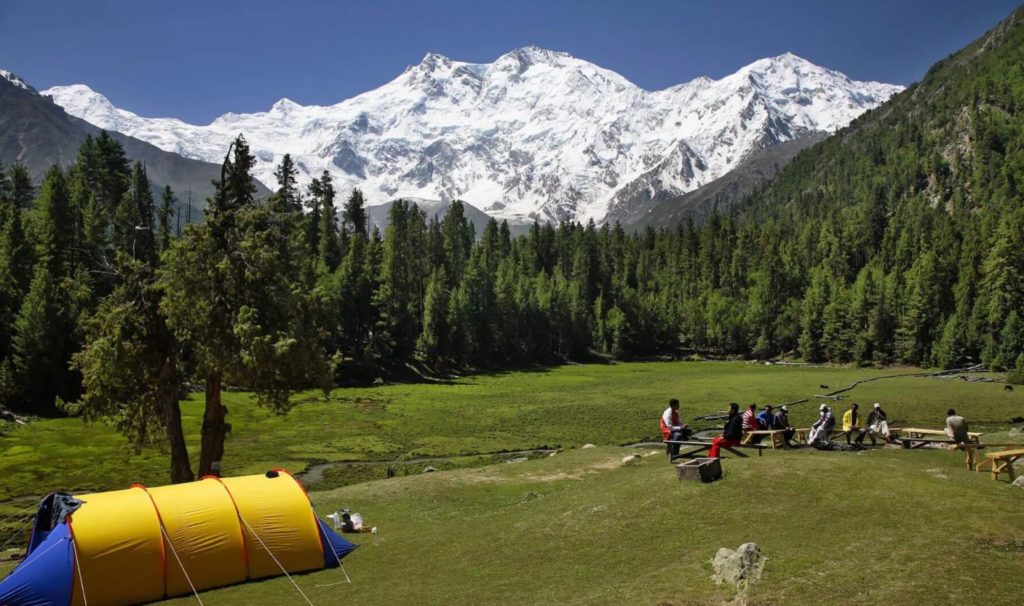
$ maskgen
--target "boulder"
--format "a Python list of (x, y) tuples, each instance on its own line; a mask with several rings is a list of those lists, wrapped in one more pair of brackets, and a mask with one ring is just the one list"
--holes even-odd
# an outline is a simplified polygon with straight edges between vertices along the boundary
[(736, 551), (726, 548), (720, 548), (712, 561), (714, 572), (713, 578), (718, 585), (725, 583), (741, 589), (747, 585), (757, 581), (761, 575), (767, 558), (755, 543), (744, 543)]
[(631, 464), (642, 459), (642, 456), (638, 454), (632, 454), (627, 456), (622, 459), (622, 464), (623, 466)]
[(595, 448), (597, 447), (593, 444), (589, 444), (589, 443), (582, 446), (581, 449), (588, 449)]
[(1013, 481), (1012, 485), (1020, 488), (1024, 488), (1024, 476), (1019, 476)]
[(430, 473), (435, 472), (438, 470), (432, 466), (427, 465), (423, 470), (422, 473)]

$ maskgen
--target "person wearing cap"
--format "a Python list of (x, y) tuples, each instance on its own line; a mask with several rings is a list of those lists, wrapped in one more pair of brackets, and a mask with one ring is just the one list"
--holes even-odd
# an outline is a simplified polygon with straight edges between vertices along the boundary
[[(660, 421), (660, 427), (662, 435), (664, 441), (670, 441), (687, 440), (693, 433), (687, 424), (680, 423), (679, 410), (679, 401), (674, 398), (670, 399), (668, 408), (664, 411)], [(667, 444), (667, 450), (670, 458), (678, 455), (680, 444)]]
[(730, 403), (728, 410), (728, 418), (724, 426), (722, 435), (715, 437), (709, 452), (710, 458), (719, 458), (720, 447), (728, 447), (740, 445), (743, 433), (741, 416), (738, 411), (739, 407), (737, 403)]
[(848, 446), (851, 442), (851, 437), (854, 431), (858, 433), (857, 443), (860, 444), (863, 442), (863, 438), (865, 431), (860, 427), (859, 407), (857, 403), (852, 403), (850, 409), (844, 413), (843, 422), (843, 430)]
[(857, 442), (862, 445), (865, 433), (870, 437), (872, 445), (876, 445), (876, 434), (881, 436), (885, 442), (889, 440), (890, 434), (887, 422), (887, 416), (885, 412), (881, 407), (879, 402), (874, 403), (872, 411), (867, 418), (866, 426), (866, 430), (858, 437)]
[(773, 429), (779, 429), (783, 430), (783, 443), (785, 447), (793, 447), (790, 441), (793, 437), (796, 430), (790, 424), (788, 417), (788, 405), (783, 405), (775, 416), (773, 423)]
[(830, 433), (834, 428), (835, 420), (830, 408), (826, 404), (821, 404), (819, 408), (819, 419), (813, 424), (808, 437), (808, 444), (817, 447), (826, 447), (830, 442)]

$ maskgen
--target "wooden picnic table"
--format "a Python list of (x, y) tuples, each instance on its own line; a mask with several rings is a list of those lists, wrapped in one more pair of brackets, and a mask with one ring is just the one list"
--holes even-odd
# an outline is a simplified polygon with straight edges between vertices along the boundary
[(1024, 456), (1024, 448), (986, 453), (986, 460), (977, 466), (977, 471), (982, 471), (984, 467), (991, 466), (992, 480), (998, 480), (1001, 473), (1007, 473), (1011, 482), (1015, 479), (1014, 461)]
[[(804, 428), (795, 428), (795, 432), (794, 437), (798, 443), (808, 444), (809, 433), (813, 430), (809, 427)], [(830, 440), (844, 434), (844, 432), (834, 429), (830, 433), (829, 438)]]
[(777, 449), (777, 444), (783, 447), (789, 447), (784, 438), (785, 430), (778, 429), (780, 430), (759, 430), (747, 431), (742, 439), (741, 444), (750, 446), (755, 436), (769, 436), (771, 439), (771, 449)]
[[(688, 447), (685, 451), (681, 448), (679, 453), (674, 456), (670, 456), (670, 461), (681, 458), (696, 458), (698, 454), (710, 450), (713, 442), (707, 441), (683, 440), (667, 440), (663, 442), (667, 445), (675, 444)], [(748, 458), (747, 454), (743, 453), (736, 449), (738, 447), (721, 446), (721, 448), (740, 458)], [(744, 448), (756, 448), (760, 457), (761, 455), (761, 449), (765, 447), (759, 445), (745, 445)]]
[[(929, 436), (938, 436), (948, 438), (944, 430), (917, 428), (908, 427), (910, 428), (890, 428), (890, 433), (899, 434), (902, 440), (904, 435), (909, 438), (923, 438)], [(979, 443), (982, 432), (968, 432), (969, 441), (975, 443)]]

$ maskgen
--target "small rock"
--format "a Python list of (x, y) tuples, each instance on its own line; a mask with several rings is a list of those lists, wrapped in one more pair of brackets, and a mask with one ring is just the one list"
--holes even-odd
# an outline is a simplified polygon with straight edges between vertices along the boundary
[(1012, 485), (1020, 488), (1024, 488), (1024, 476), (1019, 476), (1013, 481)]
[(581, 449), (588, 449), (595, 448), (597, 447), (593, 444), (592, 444), (589, 443), (582, 446)]
[(756, 581), (760, 578), (767, 558), (759, 549), (755, 543), (744, 543), (736, 551), (726, 548), (720, 548), (712, 561), (715, 574), (712, 577), (718, 585), (725, 583), (741, 588), (746, 585)]
[(622, 460), (622, 465), (628, 465), (633, 463), (642, 459), (642, 456), (638, 454), (634, 454), (626, 456)]
[(549, 457), (553, 457), (557, 455), (560, 451), (561, 450), (556, 450), (548, 454)]
[(519, 458), (515, 458), (507, 460), (506, 463), (520, 463), (528, 461), (528, 457), (517, 457)]
[(438, 470), (432, 466), (427, 466), (423, 469), (422, 473), (430, 473), (435, 472)]

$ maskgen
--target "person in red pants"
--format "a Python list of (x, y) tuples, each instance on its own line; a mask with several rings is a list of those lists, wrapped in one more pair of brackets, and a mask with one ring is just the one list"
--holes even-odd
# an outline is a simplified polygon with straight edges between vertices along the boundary
[(721, 447), (730, 447), (739, 445), (743, 436), (742, 419), (738, 411), (738, 403), (730, 403), (728, 411), (728, 418), (725, 424), (722, 435), (715, 437), (709, 452), (709, 456), (718, 459)]

